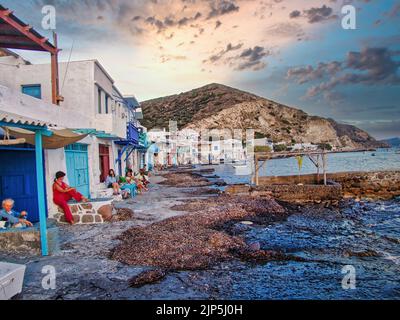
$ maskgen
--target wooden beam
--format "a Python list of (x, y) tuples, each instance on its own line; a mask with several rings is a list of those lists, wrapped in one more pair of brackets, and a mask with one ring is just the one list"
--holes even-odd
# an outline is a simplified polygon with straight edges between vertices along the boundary
[(37, 51), (46, 52), (48, 51), (43, 48), (38, 46), (25, 45), (19, 44), (13, 44), (0, 42), (0, 47), (4, 48), (13, 49), (28, 50), (33, 51)]
[(41, 40), (44, 38), (40, 38), (33, 34), (30, 30), (32, 27), (28, 26), (24, 26), (19, 23), (16, 21), (11, 17), (10, 16), (12, 12), (10, 10), (6, 9), (7, 10), (0, 10), (0, 19), (4, 20), (7, 24), (11, 26), (29, 39), (33, 42), (40, 46), (45, 50), (43, 51), (47, 51), (53, 54), (57, 52), (58, 50), (57, 48), (50, 45), (46, 43), (42, 43)]
[(327, 185), (327, 174), (326, 169), (327, 159), (327, 155), (325, 151), (322, 156), (323, 162), (323, 169), (324, 181), (324, 185)]

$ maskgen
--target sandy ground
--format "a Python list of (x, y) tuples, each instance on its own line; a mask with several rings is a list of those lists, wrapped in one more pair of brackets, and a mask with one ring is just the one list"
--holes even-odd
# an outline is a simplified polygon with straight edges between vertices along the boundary
[[(160, 176), (152, 176), (150, 191), (133, 199), (116, 204), (116, 207), (127, 207), (134, 211), (134, 220), (89, 226), (77, 225), (72, 227), (64, 225), (60, 226), (61, 252), (53, 256), (47, 257), (7, 255), (0, 253), (0, 260), (10, 262), (25, 264), (27, 268), (26, 271), (23, 292), (17, 299), (132, 299), (187, 299), (206, 298), (210, 295), (204, 292), (202, 286), (194, 286), (184, 279), (191, 276), (184, 272), (180, 274), (171, 272), (163, 282), (136, 288), (129, 287), (129, 279), (151, 268), (140, 266), (128, 266), (114, 260), (109, 259), (109, 251), (119, 243), (115, 238), (131, 227), (148, 225), (174, 216), (186, 214), (186, 211), (175, 211), (170, 208), (182, 204), (188, 199), (204, 199), (204, 195), (193, 195), (194, 188), (164, 186), (160, 184), (164, 179)], [(45, 290), (42, 286), (42, 280), (45, 275), (41, 273), (44, 266), (53, 266), (56, 271), (56, 289)]]

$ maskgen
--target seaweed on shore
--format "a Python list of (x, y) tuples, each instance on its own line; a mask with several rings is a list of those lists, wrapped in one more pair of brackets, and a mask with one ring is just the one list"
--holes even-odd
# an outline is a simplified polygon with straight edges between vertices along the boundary
[(176, 187), (197, 187), (210, 186), (214, 184), (208, 180), (200, 175), (194, 173), (189, 171), (185, 171), (181, 172), (173, 172), (165, 174), (163, 176), (166, 180), (159, 183), (162, 185), (166, 185)]
[(218, 262), (237, 257), (239, 252), (243, 253), (247, 250), (251, 250), (243, 238), (228, 234), (221, 226), (231, 221), (239, 221), (253, 217), (268, 215), (285, 215), (285, 210), (272, 199), (268, 198), (264, 199), (223, 195), (213, 198), (212, 202), (206, 200), (200, 201), (196, 200), (192, 212), (186, 215), (173, 217), (144, 227), (135, 227), (128, 230), (117, 238), (122, 241), (111, 253), (111, 258), (130, 265), (143, 265), (156, 267), (168, 270), (193, 270), (204, 269)]

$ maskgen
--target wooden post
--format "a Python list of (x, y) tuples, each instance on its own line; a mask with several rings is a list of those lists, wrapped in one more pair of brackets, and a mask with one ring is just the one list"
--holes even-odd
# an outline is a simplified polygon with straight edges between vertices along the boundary
[(326, 170), (327, 156), (326, 151), (324, 151), (323, 156), (323, 169), (324, 181), (324, 185), (327, 185), (327, 175)]
[(35, 144), (36, 166), (37, 192), (38, 200), (39, 214), (40, 230), (41, 248), (42, 252), (42, 256), (48, 256), (47, 229), (46, 204), (46, 197), (44, 183), (43, 159), (42, 136), (42, 132), (39, 130), (35, 132)]
[(257, 186), (259, 185), (259, 181), (258, 174), (259, 166), (258, 162), (259, 160), (257, 155), (256, 153), (255, 160), (255, 185)]
[(59, 80), (58, 59), (57, 37), (56, 33), (53, 33), (54, 45), (57, 49), (55, 51), (51, 53), (51, 73), (52, 93), (52, 103), (55, 104), (59, 105), (60, 104), (59, 93)]

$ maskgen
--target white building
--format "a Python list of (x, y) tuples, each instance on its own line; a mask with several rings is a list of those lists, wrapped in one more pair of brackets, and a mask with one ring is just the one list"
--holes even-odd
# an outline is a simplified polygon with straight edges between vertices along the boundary
[[(75, 129), (88, 135), (85, 139), (64, 149), (45, 150), (46, 176), (46, 184), (49, 212), (55, 212), (51, 191), (52, 179), (57, 171), (63, 171), (67, 173), (68, 182), (86, 196), (94, 198), (98, 197), (104, 187), (103, 182), (109, 169), (112, 168), (124, 174), (126, 163), (130, 163), (132, 169), (137, 171), (140, 164), (137, 150), (126, 155), (133, 148), (126, 148), (126, 143), (120, 143), (132, 138), (126, 134), (133, 134), (139, 143), (139, 133), (134, 125), (132, 131), (127, 130), (127, 126), (134, 117), (133, 111), (125, 102), (124, 98), (115, 85), (112, 78), (97, 60), (77, 61), (59, 64), (60, 86), (60, 93), (64, 98), (59, 107), (51, 104), (51, 64), (31, 64), (19, 56), (7, 50), (3, 50), (0, 56), (0, 78), (1, 94), (9, 99), (8, 103), (14, 107), (20, 105), (23, 109), (24, 115), (36, 119), (39, 113), (35, 106), (44, 105), (58, 109), (52, 116), (52, 121), (66, 128)], [(30, 108), (25, 108), (20, 104), (29, 101)]]
[(241, 140), (233, 139), (227, 139), (225, 140), (221, 140), (211, 141), (211, 159), (210, 159), (212, 163), (229, 163), (238, 162), (246, 160), (246, 153), (245, 149)]
[(301, 151), (303, 150), (314, 151), (318, 149), (318, 145), (315, 145), (311, 143), (298, 143), (296, 144), (295, 144), (291, 147), (292, 151)]

